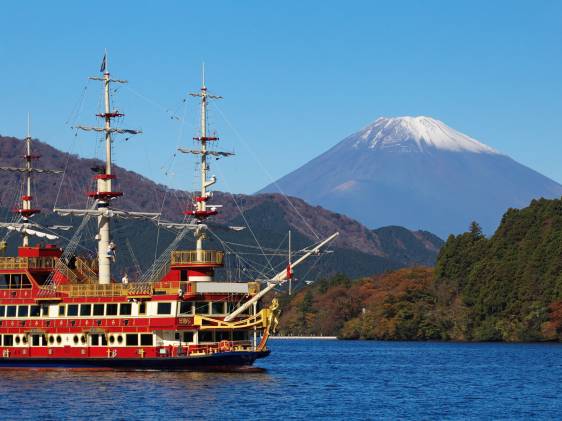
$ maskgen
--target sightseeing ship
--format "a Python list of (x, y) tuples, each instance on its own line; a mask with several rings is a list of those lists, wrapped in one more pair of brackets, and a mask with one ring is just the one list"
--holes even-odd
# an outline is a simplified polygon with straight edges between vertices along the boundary
[[(17, 219), (0, 225), (19, 234), (23, 238), (15, 257), (0, 257), (0, 368), (70, 368), (182, 370), (233, 370), (251, 366), (255, 360), (269, 355), (267, 340), (276, 324), (277, 302), (274, 298), (268, 306), (259, 305), (265, 295), (291, 278), (293, 268), (312, 255), (316, 254), (335, 237), (337, 233), (303, 251), (298, 259), (270, 279), (245, 281), (216, 281), (214, 272), (224, 264), (224, 251), (204, 248), (209, 219), (221, 208), (208, 203), (213, 196), (209, 189), (217, 180), (215, 176), (208, 177), (208, 158), (233, 154), (214, 150), (211, 146), (218, 138), (207, 135), (207, 102), (218, 97), (208, 94), (204, 80), (199, 92), (192, 94), (201, 100), (201, 134), (194, 139), (199, 145), (198, 149), (180, 148), (181, 152), (197, 155), (201, 183), (191, 208), (185, 212), (184, 222), (175, 223), (162, 221), (160, 214), (119, 210), (113, 204), (123, 194), (113, 190), (112, 151), (112, 135), (122, 133), (133, 135), (140, 131), (112, 127), (112, 120), (124, 115), (111, 107), (111, 84), (127, 82), (110, 78), (105, 55), (99, 77), (89, 78), (103, 83), (104, 112), (96, 115), (104, 122), (102, 127), (78, 126), (78, 129), (102, 133), (105, 143), (105, 164), (95, 175), (96, 190), (88, 193), (90, 206), (86, 209), (53, 209), (58, 215), (82, 217), (82, 222), (64, 248), (50, 243), (59, 237), (33, 221), (32, 217), (40, 211), (33, 206), (31, 177), (36, 174), (61, 172), (35, 168), (32, 162), (39, 157), (32, 154), (29, 130), (25, 142), (24, 164), (21, 168), (0, 167), (4, 171), (20, 172), (25, 179), (26, 190), (16, 211)], [(116, 279), (111, 275), (116, 253), (111, 234), (112, 218), (137, 218), (158, 223), (179, 231), (176, 239), (145, 274), (136, 280)], [(96, 222), (97, 257), (93, 259), (76, 254), (81, 231), (91, 218)], [(173, 248), (188, 233), (194, 233), (195, 250), (178, 250)], [(31, 237), (40, 237), (40, 243), (32, 245)]]

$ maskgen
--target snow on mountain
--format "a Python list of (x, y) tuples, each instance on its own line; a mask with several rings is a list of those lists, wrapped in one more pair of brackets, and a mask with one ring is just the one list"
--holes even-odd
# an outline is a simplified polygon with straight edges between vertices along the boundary
[(452, 151), (466, 151), (476, 153), (498, 153), (496, 150), (482, 143), (451, 128), (439, 120), (423, 116), (413, 117), (405, 116), (403, 117), (387, 118), (381, 117), (358, 133), (359, 137), (352, 145), (357, 148), (366, 146), (371, 149), (393, 149), (399, 151), (424, 151), (430, 148)]
[(509, 207), (518, 208), (527, 206), (533, 198), (553, 198), (562, 196), (561, 185), (486, 145), (449, 127), (442, 122), (428, 117), (397, 117), (393, 118), (380, 118), (370, 125), (341, 141), (330, 149), (276, 182), (264, 188), (261, 192), (282, 192), (347, 215), (372, 228), (388, 225), (398, 225), (431, 231), (443, 237), (466, 230), (472, 220), (479, 222), (487, 233), (491, 233), (498, 225), (503, 214)]

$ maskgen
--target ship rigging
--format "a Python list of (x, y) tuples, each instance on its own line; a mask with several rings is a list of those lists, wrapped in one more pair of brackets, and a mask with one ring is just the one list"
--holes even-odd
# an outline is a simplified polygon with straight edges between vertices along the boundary
[[(0, 257), (0, 367), (71, 367), (185, 370), (219, 370), (245, 367), (268, 355), (267, 341), (270, 333), (276, 327), (277, 299), (260, 309), (258, 305), (270, 291), (291, 279), (294, 269), (310, 257), (320, 253), (338, 234), (334, 234), (312, 246), (288, 256), (288, 266), (263, 280), (236, 281), (232, 280), (217, 281), (215, 271), (225, 265), (225, 250), (206, 249), (207, 235), (220, 227), (210, 219), (219, 213), (221, 206), (213, 203), (211, 187), (218, 181), (215, 176), (209, 177), (209, 157), (232, 157), (232, 152), (218, 151), (211, 147), (219, 138), (208, 134), (207, 119), (208, 101), (222, 98), (208, 93), (204, 77), (200, 91), (190, 94), (200, 100), (200, 134), (194, 138), (199, 148), (179, 148), (179, 152), (194, 155), (198, 161), (200, 184), (191, 208), (184, 211), (184, 222), (162, 221), (160, 212), (144, 212), (119, 209), (114, 204), (123, 193), (114, 190), (115, 175), (112, 165), (113, 134), (137, 135), (141, 131), (114, 127), (111, 120), (125, 116), (122, 112), (111, 107), (111, 83), (124, 84), (126, 80), (112, 79), (105, 54), (99, 76), (89, 78), (102, 83), (104, 110), (96, 116), (104, 122), (102, 126), (75, 126), (78, 130), (101, 133), (104, 137), (105, 154), (103, 165), (94, 175), (96, 190), (88, 193), (92, 205), (84, 209), (54, 208), (58, 215), (83, 217), (63, 251), (52, 244), (31, 246), (29, 236), (37, 236), (47, 240), (56, 240), (57, 236), (42, 231), (29, 219), (39, 211), (32, 206), (31, 177), (33, 173), (60, 173), (60, 170), (40, 170), (32, 167), (31, 136), (26, 137), (25, 168), (0, 167), (0, 170), (21, 172), (26, 178), (26, 191), (17, 210), (21, 220), (0, 226), (21, 233), (23, 240), (16, 257)], [(127, 278), (117, 282), (111, 268), (116, 258), (111, 221), (117, 218), (146, 220), (176, 231), (176, 237), (146, 271), (131, 283)], [(84, 229), (93, 216), (96, 220), (97, 257), (93, 259), (77, 255), (76, 250)], [(195, 250), (178, 250), (180, 243), (190, 231), (194, 234)], [(222, 226), (222, 228), (239, 233), (244, 227)]]

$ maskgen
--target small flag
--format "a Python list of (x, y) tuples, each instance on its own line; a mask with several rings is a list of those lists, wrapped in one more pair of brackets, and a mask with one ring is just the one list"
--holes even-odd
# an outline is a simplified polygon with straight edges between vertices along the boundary
[(105, 72), (106, 68), (106, 54), (104, 54), (100, 68), (100, 71), (101, 73)]
[(288, 264), (286, 270), (286, 275), (287, 279), (292, 279), (293, 276), (291, 264)]

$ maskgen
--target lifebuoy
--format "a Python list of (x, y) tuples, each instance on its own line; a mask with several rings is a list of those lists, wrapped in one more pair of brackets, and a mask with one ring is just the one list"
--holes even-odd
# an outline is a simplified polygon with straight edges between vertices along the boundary
[(226, 352), (231, 350), (231, 345), (229, 341), (227, 340), (223, 340), (219, 342), (219, 350), (222, 352)]

